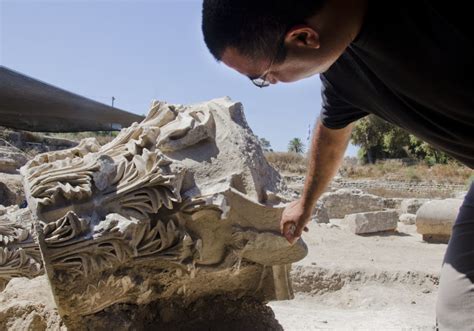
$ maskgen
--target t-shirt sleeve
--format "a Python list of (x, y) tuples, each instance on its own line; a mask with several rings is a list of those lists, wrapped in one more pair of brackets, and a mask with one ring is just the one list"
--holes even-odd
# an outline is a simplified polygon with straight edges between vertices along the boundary
[(323, 75), (320, 75), (322, 84), (321, 92), (322, 100), (322, 107), (320, 117), (322, 124), (326, 127), (332, 129), (340, 129), (345, 127), (351, 123), (369, 114), (369, 113), (354, 106), (345, 101), (339, 96), (332, 86)]

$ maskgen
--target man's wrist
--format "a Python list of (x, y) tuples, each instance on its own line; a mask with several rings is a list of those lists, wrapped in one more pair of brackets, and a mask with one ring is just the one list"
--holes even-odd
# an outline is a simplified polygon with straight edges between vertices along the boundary
[(303, 210), (303, 214), (308, 217), (311, 215), (312, 211), (314, 208), (316, 203), (312, 201), (313, 200), (303, 195), (300, 200), (301, 202), (301, 207)]

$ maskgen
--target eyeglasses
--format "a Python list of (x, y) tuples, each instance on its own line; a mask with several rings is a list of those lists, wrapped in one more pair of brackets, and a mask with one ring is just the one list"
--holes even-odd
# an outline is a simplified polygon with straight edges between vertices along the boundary
[(265, 72), (260, 76), (255, 78), (249, 77), (249, 78), (255, 86), (259, 87), (260, 88), (268, 87), (271, 83), (270, 82), (267, 78), (267, 76), (271, 69), (277, 58), (279, 58), (281, 51), (283, 50), (284, 44), (285, 43), (281, 42), (274, 57), (270, 63), (270, 64)]
[(273, 64), (273, 61), (272, 61), (269, 66), (265, 73), (260, 76), (256, 78), (253, 78), (249, 77), (249, 78), (255, 86), (259, 87), (260, 88), (268, 87), (271, 83), (267, 80), (267, 76)]

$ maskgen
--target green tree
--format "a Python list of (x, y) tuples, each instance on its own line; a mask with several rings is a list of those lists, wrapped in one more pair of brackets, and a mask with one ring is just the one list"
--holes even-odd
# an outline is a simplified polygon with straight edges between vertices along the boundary
[(263, 138), (259, 138), (259, 141), (262, 148), (264, 152), (271, 152), (274, 150), (271, 147), (271, 146), (270, 142), (266, 139), (262, 137)]
[(389, 124), (378, 117), (373, 115), (369, 115), (361, 119), (356, 123), (352, 132), (351, 139), (353, 144), (359, 146), (360, 150), (358, 155), (361, 160), (370, 163), (375, 163), (377, 159), (385, 157), (383, 148), (384, 142), (384, 133), (390, 129), (390, 124)]
[(383, 135), (383, 150), (389, 158), (402, 158), (408, 156), (407, 150), (410, 143), (410, 135), (403, 129), (399, 127), (389, 124), (389, 128)]
[(408, 133), (404, 130), (383, 120), (375, 115), (369, 115), (358, 121), (355, 125), (351, 137), (352, 143), (359, 146), (358, 158), (365, 163), (375, 163), (377, 159), (386, 158), (395, 158), (412, 157), (427, 162), (428, 164), (447, 163), (453, 159), (446, 154), (434, 148), (425, 142)]
[(288, 152), (292, 152), (300, 154), (304, 152), (304, 145), (300, 138), (294, 138), (289, 142), (288, 147)]
[(416, 158), (422, 160), (426, 161), (429, 165), (438, 164), (445, 164), (451, 161), (454, 161), (454, 159), (445, 153), (436, 149), (427, 143), (416, 137), (410, 134), (410, 140), (408, 148), (410, 154)]

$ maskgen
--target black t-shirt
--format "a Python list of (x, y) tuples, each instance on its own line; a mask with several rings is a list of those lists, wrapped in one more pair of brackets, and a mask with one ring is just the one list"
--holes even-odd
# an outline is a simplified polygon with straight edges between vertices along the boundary
[(443, 150), (468, 166), (474, 169), (474, 58), (472, 28), (468, 2), (453, 1), (449, 2), (441, 1), (416, 0), (386, 1), (369, 1), (367, 13), (359, 36), (346, 50), (340, 58), (325, 73), (321, 74), (323, 104), (320, 119), (326, 127), (335, 129), (345, 127), (350, 123), (371, 113), (405, 129), (434, 146)]

